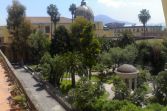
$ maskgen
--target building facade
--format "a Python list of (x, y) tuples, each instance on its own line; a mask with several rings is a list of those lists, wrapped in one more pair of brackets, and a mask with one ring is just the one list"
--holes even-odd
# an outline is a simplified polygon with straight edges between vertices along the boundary
[[(129, 26), (119, 27), (109, 28), (104, 26), (102, 22), (94, 22), (95, 32), (95, 36), (97, 37), (101, 37), (107, 39), (111, 39), (120, 37), (122, 33), (126, 31), (131, 32), (134, 37), (142, 37), (144, 35), (144, 31), (143, 26)], [(51, 37), (51, 26), (50, 17), (26, 17), (26, 19), (30, 21), (34, 30), (39, 30), (41, 31), (50, 37)], [(9, 34), (6, 26), (0, 26), (0, 44), (10, 44), (12, 41), (12, 39)], [(162, 30), (162, 26), (147, 26), (146, 29), (146, 36), (151, 37), (160, 37), (161, 35)], [(56, 24), (57, 27), (61, 25), (65, 26), (69, 31), (72, 23), (72, 20), (69, 18), (64, 17), (60, 17), (60, 21)], [(53, 28), (52, 29), (53, 31)]]
[(0, 26), (0, 47), (5, 46), (11, 43), (12, 43), (12, 37), (10, 35), (6, 26)]
[[(113, 36), (116, 37), (122, 36), (120, 35), (124, 32), (131, 32), (132, 33), (134, 37), (140, 37), (144, 36), (144, 27), (142, 26), (127, 26), (123, 27), (119, 27), (111, 28), (112, 32), (113, 32)], [(162, 26), (146, 26), (146, 29), (145, 36), (150, 37), (160, 37), (161, 35), (162, 30)]]
[[(27, 20), (30, 21), (30, 22), (35, 30), (39, 30), (46, 34), (50, 37), (51, 37), (51, 29), (51, 25), (50, 17), (26, 17)], [(72, 22), (72, 20), (68, 18), (64, 17), (60, 17), (60, 19), (56, 26), (57, 27), (61, 25), (65, 26), (69, 31), (70, 27), (70, 26)], [(54, 30), (54, 28), (53, 28), (52, 28), (52, 33)], [(52, 24), (53, 25), (55, 24)], [(53, 27), (55, 27), (53, 26), (52, 27)]]
[[(98, 37), (102, 37), (107, 39), (111, 39), (116, 37), (120, 37), (122, 33), (123, 32), (128, 31), (132, 33), (135, 37), (139, 37), (143, 36), (144, 31), (143, 26), (131, 26), (111, 27), (107, 27), (100, 21), (94, 21), (94, 14), (92, 10), (86, 3), (84, 0), (82, 0), (81, 3), (81, 5), (76, 8), (76, 12), (75, 17), (83, 17), (89, 21), (93, 22), (94, 23), (95, 31), (95, 36)], [(26, 17), (27, 20), (30, 21), (30, 22), (35, 30), (39, 30), (48, 35), (48, 37), (51, 37), (51, 24), (50, 17)], [(6, 26), (0, 26), (0, 43), (6, 44), (10, 44), (12, 41), (12, 39), (9, 34)], [(147, 26), (146, 29), (146, 36), (158, 37), (161, 35), (159, 35), (162, 30), (162, 27), (160, 26)], [(72, 21), (70, 18), (64, 17), (60, 17), (60, 21), (57, 23), (56, 27), (60, 26), (61, 25), (65, 26), (69, 31), (72, 23)], [(166, 20), (167, 18), (167, 0), (162, 0), (162, 3), (164, 7), (164, 13), (166, 16)], [(52, 29), (53, 31), (53, 28)]]

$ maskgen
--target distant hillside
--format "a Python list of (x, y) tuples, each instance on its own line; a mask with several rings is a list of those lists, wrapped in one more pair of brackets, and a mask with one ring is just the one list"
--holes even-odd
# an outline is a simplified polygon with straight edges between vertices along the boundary
[(104, 25), (105, 24), (115, 22), (117, 22), (117, 20), (113, 19), (108, 16), (104, 15), (99, 15), (95, 16), (95, 21), (102, 21)]
[(131, 23), (123, 21), (115, 20), (117, 19), (112, 19), (111, 17), (104, 15), (99, 15), (95, 16), (95, 21), (102, 21), (104, 23), (102, 24), (114, 23), (118, 23), (131, 24)]

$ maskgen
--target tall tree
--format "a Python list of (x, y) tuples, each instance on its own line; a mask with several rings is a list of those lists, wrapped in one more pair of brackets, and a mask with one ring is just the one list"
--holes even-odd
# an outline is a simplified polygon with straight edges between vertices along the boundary
[(124, 50), (123, 51), (123, 55), (121, 56), (124, 56), (124, 63), (133, 64), (134, 64), (134, 63), (136, 59), (138, 54), (138, 50), (136, 46), (133, 44), (131, 45), (126, 46)]
[(54, 23), (54, 31), (56, 29), (56, 25), (57, 23), (60, 19), (60, 14), (56, 6), (57, 5), (50, 4), (47, 8), (47, 12), (50, 17), (51, 17), (51, 37), (52, 35), (52, 26)]
[(43, 75), (42, 75), (44, 79), (48, 80), (52, 85), (60, 87), (58, 86), (60, 86), (60, 82), (62, 77), (64, 73), (66, 68), (65, 66), (66, 66), (63, 56), (57, 55), (52, 58), (50, 54), (49, 53), (45, 53), (45, 54), (42, 58), (40, 62), (41, 71)]
[(161, 43), (158, 43), (154, 42), (156, 43), (152, 44), (150, 52), (150, 56), (151, 70), (150, 69), (151, 74), (156, 75), (160, 72), (164, 70), (165, 70), (166, 56), (164, 50), (163, 52), (163, 47)]
[(83, 62), (84, 66), (87, 70), (87, 72), (89, 76), (90, 79), (91, 75), (91, 72), (92, 66), (96, 65), (98, 54), (99, 54), (101, 50), (99, 41), (95, 38), (94, 37), (94, 29), (93, 24), (82, 17), (77, 17), (79, 18), (76, 18), (74, 23), (72, 24), (71, 28), (72, 36), (71, 38), (73, 42), (72, 45), (74, 50), (76, 50), (82, 53), (83, 55), (83, 59), (84, 57)]
[(150, 55), (151, 49), (151, 44), (145, 41), (143, 41), (137, 44), (138, 51), (137, 60), (137, 61), (141, 66), (143, 70), (145, 67), (146, 65), (147, 67), (150, 63), (150, 57), (151, 59)]
[(123, 48), (124, 48), (128, 45), (133, 44), (135, 42), (134, 37), (132, 33), (128, 31), (124, 31), (126, 32), (123, 32), (118, 42), (119, 42), (119, 46)]
[(29, 54), (28, 50), (29, 48), (27, 42), (28, 38), (32, 31), (31, 23), (28, 21), (24, 20), (19, 27), (18, 34), (17, 38), (16, 36), (15, 39), (13, 41), (13, 45), (15, 48), (16, 50), (17, 48), (17, 53), (16, 51), (18, 58), (19, 56), (18, 60), (22, 66), (24, 63), (25, 62), (27, 62), (27, 56), (28, 58), (27, 54)]
[(52, 40), (51, 47), (51, 54), (53, 55), (65, 53), (69, 51), (71, 47), (70, 44), (70, 38), (69, 31), (63, 26), (58, 26), (54, 33), (54, 36)]
[(101, 48), (102, 52), (108, 52), (110, 48), (114, 47), (116, 43), (116, 41), (114, 40), (107, 40), (103, 38), (98, 38), (99, 41), (101, 45)]
[(76, 5), (75, 4), (71, 4), (69, 10), (71, 12), (72, 18), (72, 24), (73, 22), (76, 9)]
[(88, 21), (82, 17), (77, 17), (74, 22), (73, 24), (72, 22), (71, 29), (71, 33), (72, 47), (73, 50), (80, 51), (81, 49), (81, 40), (80, 42), (81, 38), (82, 36), (83, 38), (83, 34), (82, 33), (85, 26), (87, 25)]
[(36, 32), (31, 34), (28, 39), (28, 44), (31, 50), (31, 54), (32, 60), (34, 63), (39, 63), (39, 62), (41, 58), (44, 54), (44, 53), (49, 52), (50, 46), (50, 41), (48, 37), (47, 39), (47, 37), (43, 32), (39, 31)]
[(146, 26), (147, 22), (151, 19), (151, 14), (150, 16), (149, 10), (145, 9), (142, 9), (138, 15), (139, 20), (143, 25), (144, 31), (144, 35), (145, 37)]
[(93, 35), (94, 37), (93, 26), (92, 24), (88, 22), (88, 23), (84, 28), (82, 34), (83, 34), (81, 40), (81, 51), (83, 54), (84, 59), (83, 60), (83, 64), (85, 64), (86, 68), (87, 66), (89, 78), (91, 79), (91, 74), (92, 68), (95, 64), (96, 66), (98, 55), (100, 52), (100, 45), (99, 41), (95, 38), (94, 39)]
[(19, 26), (22, 22), (23, 21), (25, 16), (25, 12), (26, 8), (16, 0), (13, 0), (13, 1), (12, 5), (7, 7), (8, 16), (7, 21), (7, 27), (10, 33), (13, 37), (17, 37), (18, 35), (18, 30)]
[(29, 22), (25, 20), (25, 7), (17, 1), (15, 0), (14, 0), (11, 6), (8, 6), (7, 10), (8, 14), (7, 23), (7, 27), (10, 33), (13, 38), (13, 40), (12, 47), (14, 55), (13, 55), (17, 62), (20, 62), (22, 65), (24, 62), (24, 58), (26, 54), (27, 45), (27, 41), (29, 34), (30, 36), (31, 30), (31, 26)]
[(67, 72), (68, 72), (71, 74), (72, 86), (74, 89), (75, 85), (75, 75), (76, 73), (81, 75), (82, 71), (81, 73), (82, 67), (82, 61), (81, 63), (82, 58), (81, 55), (75, 52), (71, 53), (73, 52), (69, 52), (69, 53), (64, 54), (64, 60), (66, 64), (66, 66), (67, 70), (66, 68)]
[(109, 50), (109, 54), (112, 62), (110, 63), (114, 63), (112, 64), (116, 67), (113, 67), (113, 70), (115, 70), (115, 68), (121, 64), (123, 62), (124, 56), (122, 56), (123, 54), (123, 49), (122, 49), (118, 47), (114, 47), (116, 48), (112, 48)]

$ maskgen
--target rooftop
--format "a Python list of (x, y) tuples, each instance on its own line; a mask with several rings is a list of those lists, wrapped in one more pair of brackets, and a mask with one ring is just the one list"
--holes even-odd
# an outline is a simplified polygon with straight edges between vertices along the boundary
[[(33, 24), (46, 24), (50, 23), (50, 17), (26, 17), (27, 20), (31, 20), (29, 21)], [(70, 18), (62, 17), (60, 17), (60, 19), (59, 23), (71, 23), (72, 22)]]

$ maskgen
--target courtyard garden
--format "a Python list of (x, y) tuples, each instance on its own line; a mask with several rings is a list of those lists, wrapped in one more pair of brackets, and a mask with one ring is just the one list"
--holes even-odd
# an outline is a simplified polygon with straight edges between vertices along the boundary
[[(72, 107), (74, 109), (78, 111), (167, 111), (167, 97), (167, 72), (165, 68), (167, 58), (167, 39), (163, 38), (161, 40), (147, 41), (149, 40), (136, 41), (132, 33), (127, 31), (123, 32), (118, 39), (105, 40), (105, 39), (96, 37), (94, 33), (94, 24), (91, 22), (81, 17), (76, 18), (71, 25), (69, 30), (62, 26), (56, 26), (56, 23), (59, 21), (58, 16), (52, 15), (51, 11), (52, 7), (54, 10), (53, 4), (47, 8), (48, 15), (55, 17), (51, 22), (55, 27), (53, 32), (51, 38), (42, 32), (37, 30), (33, 30), (30, 23), (25, 20), (25, 7), (15, 1), (13, 6), (8, 8), (8, 27), (9, 31), (13, 37), (13, 42), (11, 46), (13, 53), (14, 59), (13, 61), (21, 65), (19, 66), (29, 65), (35, 72), (39, 73), (41, 79), (48, 82), (53, 86), (60, 90), (66, 100)], [(119, 74), (120, 70), (123, 75), (127, 74), (131, 75), (135, 74), (135, 78), (123, 78)], [(17, 11), (11, 9), (12, 7), (19, 7)], [(19, 15), (13, 17), (13, 13)]]

